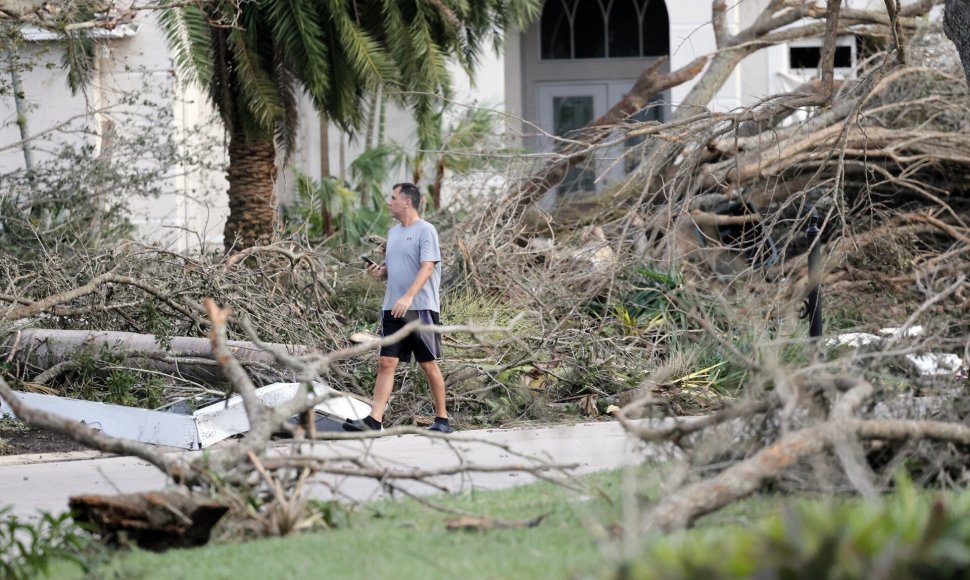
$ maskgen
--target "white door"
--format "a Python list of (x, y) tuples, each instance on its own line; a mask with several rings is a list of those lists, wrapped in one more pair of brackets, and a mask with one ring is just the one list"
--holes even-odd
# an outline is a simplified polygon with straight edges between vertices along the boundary
[[(537, 110), (539, 114), (539, 125), (544, 134), (539, 137), (539, 149), (544, 152), (552, 152), (555, 146), (557, 136), (568, 140), (573, 133), (605, 113), (608, 106), (608, 89), (606, 83), (544, 83), (537, 86)], [(570, 169), (563, 183), (543, 199), (542, 204), (547, 207), (554, 205), (558, 195), (576, 191), (595, 191), (598, 173), (596, 160), (592, 160)]]
[[(544, 134), (539, 137), (540, 151), (552, 152), (556, 142), (555, 137), (570, 138), (570, 134), (603, 115), (632, 88), (634, 80), (560, 83), (538, 83), (536, 96), (539, 125)], [(597, 158), (571, 168), (563, 183), (543, 200), (543, 205), (549, 207), (554, 204), (557, 196), (574, 192), (600, 190), (607, 182), (622, 179), (632, 167), (629, 161), (621, 158), (631, 143), (610, 150), (600, 152)], [(662, 108), (658, 106), (637, 114), (638, 119), (662, 119)]]

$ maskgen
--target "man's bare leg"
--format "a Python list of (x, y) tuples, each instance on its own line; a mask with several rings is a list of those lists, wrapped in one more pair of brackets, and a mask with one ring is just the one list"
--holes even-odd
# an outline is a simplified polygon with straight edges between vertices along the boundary
[(436, 360), (419, 363), (426, 376), (431, 393), (436, 416), (443, 418), (448, 418), (445, 395), (445, 384), (442, 374)]
[(379, 356), (378, 371), (375, 385), (372, 409), (370, 416), (376, 420), (382, 422), (385, 410), (394, 386), (394, 377), (399, 361), (398, 357)]

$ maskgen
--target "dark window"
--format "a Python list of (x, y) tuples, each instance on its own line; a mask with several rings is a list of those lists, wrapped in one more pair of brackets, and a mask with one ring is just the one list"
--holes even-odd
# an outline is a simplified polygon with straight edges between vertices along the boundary
[[(821, 56), (821, 46), (810, 46), (806, 47), (789, 47), (790, 67), (794, 69), (818, 69), (820, 64)], [(852, 54), (851, 47), (847, 46), (837, 46), (835, 52), (834, 66), (837, 68), (848, 68), (852, 67)]]
[(642, 21), (643, 41), (643, 49), (642, 56), (663, 56), (669, 54), (669, 21), (665, 3), (661, 0), (647, 0), (646, 8), (644, 17)]
[[(572, 59), (572, 42), (571, 38), (572, 30), (569, 13), (563, 4), (563, 0), (548, 0), (543, 9), (540, 26), (541, 44), (541, 54), (544, 59)], [(575, 0), (567, 2), (569, 11), (571, 11)]]
[(609, 14), (608, 39), (608, 54), (609, 58), (626, 57), (637, 57), (641, 56), (640, 26), (638, 24), (640, 20), (636, 5), (630, 1), (615, 1)]
[(664, 0), (545, 0), (540, 22), (540, 54), (542, 59), (606, 58), (660, 56), (669, 54), (669, 20)]
[[(554, 135), (569, 138), (574, 136), (574, 132), (584, 127), (593, 120), (594, 104), (593, 97), (589, 96), (553, 97), (553, 113)], [(595, 181), (596, 173), (594, 160), (570, 168), (559, 187), (559, 193), (567, 193), (579, 191), (595, 191)]]
[(579, 0), (574, 20), (573, 36), (575, 44), (574, 58), (606, 58), (605, 27), (604, 14), (601, 8), (599, 0)]
[(567, 97), (553, 97), (554, 132), (556, 136), (568, 137), (573, 132), (583, 128), (593, 120), (594, 105), (593, 96), (571, 96)]

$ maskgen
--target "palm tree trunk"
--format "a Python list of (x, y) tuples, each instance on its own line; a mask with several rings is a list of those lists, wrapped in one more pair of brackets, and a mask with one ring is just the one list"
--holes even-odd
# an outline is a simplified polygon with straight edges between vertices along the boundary
[(443, 182), (445, 174), (446, 162), (443, 151), (436, 167), (436, 173), (432, 193), (432, 199), (434, 210), (440, 210), (442, 206), (441, 201), (441, 191), (443, 186)]
[(224, 246), (227, 253), (237, 251), (254, 246), (271, 243), (274, 238), (277, 216), (277, 201), (275, 191), (275, 183), (277, 172), (275, 147), (271, 139), (265, 140), (246, 136), (240, 131), (234, 131), (230, 138), (229, 148), (229, 167), (227, 173), (229, 184), (228, 194), (230, 211), (224, 231)]

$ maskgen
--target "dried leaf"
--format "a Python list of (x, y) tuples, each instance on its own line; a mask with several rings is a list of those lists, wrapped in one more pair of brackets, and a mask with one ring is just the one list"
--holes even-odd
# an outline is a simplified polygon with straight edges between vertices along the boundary
[(361, 332), (356, 332), (349, 337), (350, 342), (358, 344), (379, 340), (380, 338), (379, 336), (373, 333), (364, 331), (359, 331)]
[(493, 518), (486, 516), (476, 516), (464, 515), (444, 521), (448, 529), (469, 531), (488, 530), (499, 528), (530, 528), (538, 526), (546, 516), (548, 514), (544, 514), (529, 520), (502, 520)]

